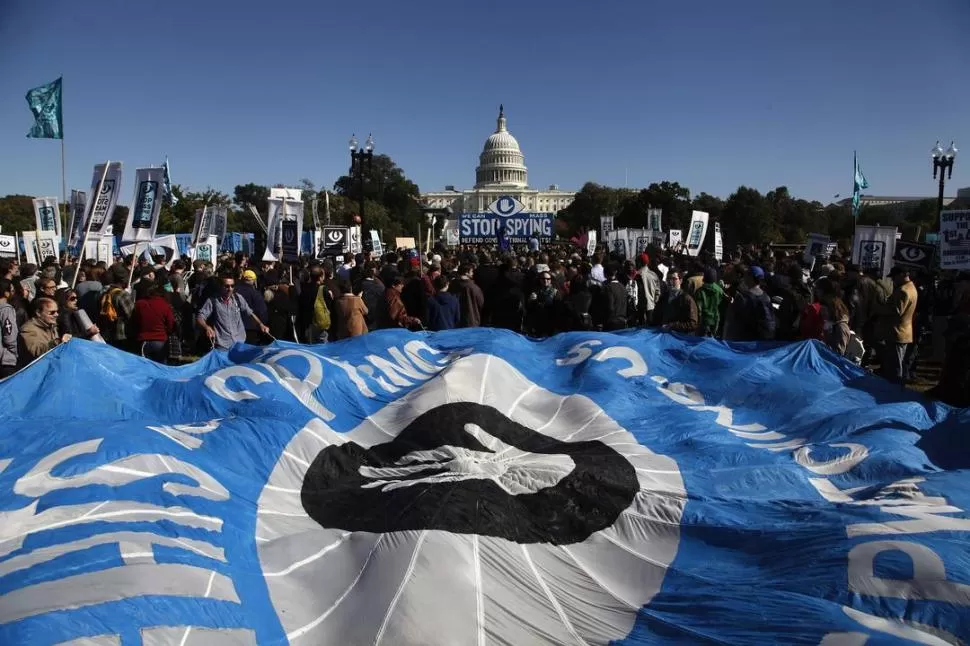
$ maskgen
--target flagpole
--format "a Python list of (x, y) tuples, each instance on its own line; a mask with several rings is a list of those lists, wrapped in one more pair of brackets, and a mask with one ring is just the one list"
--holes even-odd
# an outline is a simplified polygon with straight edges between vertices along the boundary
[(64, 218), (61, 223), (62, 237), (67, 223), (67, 208), (66, 175), (65, 150), (65, 144), (62, 132), (61, 145), (61, 163), (62, 185), (62, 202), (65, 206)]
[(105, 169), (98, 183), (96, 191), (90, 202), (90, 210), (85, 209), (88, 214), (85, 231), (85, 233), (79, 253), (77, 264), (79, 270), (75, 270), (71, 286), (72, 290), (75, 287), (79, 271), (86, 248), (90, 233), (95, 209), (110, 167), (110, 159), (105, 164)]

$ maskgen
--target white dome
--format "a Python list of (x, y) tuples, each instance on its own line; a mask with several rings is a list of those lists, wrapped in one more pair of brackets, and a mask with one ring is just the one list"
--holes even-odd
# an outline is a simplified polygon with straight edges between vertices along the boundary
[(524, 163), (524, 157), (521, 152), (517, 140), (508, 132), (506, 119), (504, 115), (504, 106), (500, 106), (496, 131), (487, 138), (480, 156), (480, 163), (476, 170), (476, 189), (488, 186), (505, 186), (523, 188), (527, 186), (527, 169)]

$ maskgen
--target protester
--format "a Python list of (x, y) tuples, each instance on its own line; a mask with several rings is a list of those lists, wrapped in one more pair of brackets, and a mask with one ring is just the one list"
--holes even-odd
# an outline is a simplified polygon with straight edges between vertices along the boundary
[[(238, 296), (245, 300), (260, 323), (268, 324), (268, 313), (265, 299), (262, 293), (256, 288), (257, 278), (256, 273), (252, 270), (244, 270), (241, 275), (241, 282), (237, 285), (236, 292)], [(246, 329), (246, 342), (252, 345), (263, 345), (264, 338), (254, 320), (248, 318), (243, 321)]]
[(131, 323), (136, 333), (136, 340), (139, 345), (141, 356), (148, 358), (158, 363), (165, 363), (168, 356), (167, 342), (176, 329), (176, 322), (173, 310), (162, 289), (152, 283), (145, 283), (144, 296), (139, 297), (136, 301)]
[(464, 264), (459, 267), (458, 274), (458, 279), (454, 281), (450, 287), (450, 291), (455, 295), (460, 304), (460, 327), (477, 327), (481, 325), (481, 311), (485, 304), (485, 298), (482, 290), (472, 279), (475, 269), (469, 264)]
[(100, 308), (98, 316), (98, 326), (104, 339), (109, 344), (119, 349), (128, 350), (129, 338), (128, 325), (134, 309), (134, 301), (126, 288), (128, 276), (123, 266), (117, 264), (108, 273), (109, 286), (100, 294)]
[(68, 334), (60, 334), (57, 327), (57, 322), (59, 311), (57, 304), (53, 299), (46, 297), (39, 297), (34, 300), (35, 316), (24, 325), (19, 334), (18, 356), (20, 367), (25, 366), (60, 344), (68, 342), (72, 337)]
[(683, 289), (683, 277), (681, 272), (677, 270), (672, 270), (667, 272), (667, 290), (658, 303), (656, 309), (656, 324), (661, 326), (665, 331), (673, 331), (685, 334), (695, 334), (699, 326), (699, 319), (698, 308), (694, 298)]
[(721, 330), (721, 314), (725, 297), (724, 291), (717, 279), (717, 271), (710, 267), (705, 269), (703, 276), (703, 284), (696, 291), (693, 298), (697, 306), (699, 323), (697, 333), (703, 336), (713, 337), (719, 335)]
[(208, 297), (197, 314), (196, 322), (209, 339), (214, 349), (228, 350), (236, 343), (241, 343), (247, 340), (243, 317), (253, 319), (264, 334), (269, 332), (269, 328), (258, 319), (245, 301), (234, 293), (235, 281), (231, 274), (220, 275), (221, 294), (217, 297)]
[(385, 298), (389, 323), (391, 327), (415, 328), (421, 328), (421, 320), (409, 315), (401, 298), (401, 293), (404, 287), (404, 282), (398, 275), (391, 279), (385, 292)]
[(458, 327), (460, 320), (460, 304), (457, 298), (449, 292), (450, 282), (446, 275), (442, 274), (434, 280), (435, 295), (428, 301), (429, 318), (428, 329), (432, 331), (450, 330)]
[(752, 266), (743, 275), (742, 283), (728, 312), (724, 332), (724, 339), (730, 341), (762, 341), (774, 339), (776, 326), (774, 310), (771, 301), (762, 288), (765, 278), (764, 270), (758, 266)]
[(14, 293), (13, 282), (7, 278), (0, 278), (0, 379), (8, 377), (16, 372), (18, 365), (18, 345), (19, 327), (17, 321), (17, 313), (15, 307), (9, 303)]
[(337, 305), (342, 321), (339, 327), (341, 334), (340, 339), (360, 336), (368, 332), (368, 327), (366, 322), (367, 308), (360, 295), (360, 290), (355, 294), (349, 281), (341, 280), (340, 285), (341, 294), (338, 300)]
[(61, 333), (70, 334), (73, 338), (90, 339), (100, 333), (98, 327), (91, 322), (86, 313), (78, 307), (78, 297), (74, 290), (67, 288), (57, 290), (55, 299), (59, 307), (58, 328)]
[(903, 385), (909, 377), (905, 370), (904, 361), (907, 348), (913, 341), (913, 322), (918, 298), (917, 291), (911, 280), (908, 268), (896, 264), (889, 274), (895, 288), (885, 306), (883, 317), (885, 347), (882, 358), (882, 374), (885, 379)]

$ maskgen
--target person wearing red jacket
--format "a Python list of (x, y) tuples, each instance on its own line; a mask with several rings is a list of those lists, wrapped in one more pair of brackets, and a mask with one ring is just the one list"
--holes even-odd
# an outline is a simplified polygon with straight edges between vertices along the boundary
[(168, 301), (157, 286), (152, 285), (143, 296), (139, 294), (140, 298), (136, 301), (132, 317), (132, 323), (137, 333), (136, 339), (141, 346), (141, 355), (160, 363), (164, 362), (167, 356), (167, 343), (169, 336), (175, 332), (175, 322), (174, 313)]

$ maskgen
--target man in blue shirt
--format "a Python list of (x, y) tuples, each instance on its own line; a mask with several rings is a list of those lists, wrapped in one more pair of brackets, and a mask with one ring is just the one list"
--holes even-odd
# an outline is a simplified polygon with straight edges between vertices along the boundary
[(206, 334), (212, 342), (215, 349), (228, 350), (234, 343), (246, 341), (246, 333), (243, 317), (251, 318), (258, 329), (265, 334), (269, 334), (269, 328), (262, 323), (244, 299), (235, 294), (235, 281), (231, 274), (223, 274), (220, 279), (221, 283), (221, 295), (206, 300), (199, 312), (196, 319), (199, 326)]

